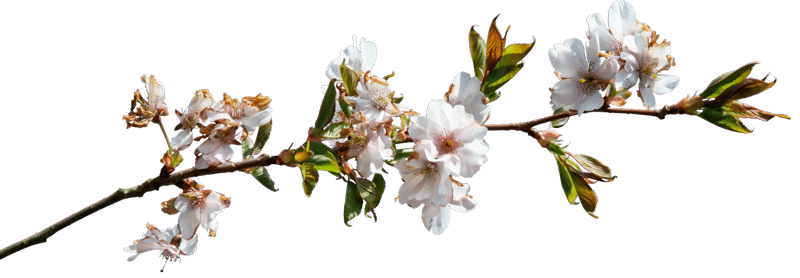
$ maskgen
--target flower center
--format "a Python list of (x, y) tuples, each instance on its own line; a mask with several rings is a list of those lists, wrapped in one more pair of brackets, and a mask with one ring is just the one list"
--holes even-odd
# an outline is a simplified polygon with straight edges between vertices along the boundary
[(438, 142), (437, 146), (437, 150), (442, 154), (447, 154), (454, 153), (457, 148), (461, 146), (460, 141), (455, 138), (454, 134), (450, 133), (445, 136), (439, 137), (436, 141)]

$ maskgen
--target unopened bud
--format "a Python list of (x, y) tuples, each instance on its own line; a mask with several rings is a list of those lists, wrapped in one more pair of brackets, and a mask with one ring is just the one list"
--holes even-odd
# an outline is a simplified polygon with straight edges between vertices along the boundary
[(347, 175), (350, 175), (353, 171), (354, 170), (350, 164), (348, 163), (343, 163), (342, 166), (342, 172)]
[(295, 167), (296, 165), (294, 158), (293, 152), (290, 150), (282, 150), (278, 156), (278, 163), (279, 165), (283, 165), (291, 167)]
[(551, 130), (543, 130), (545, 131), (541, 131), (537, 132), (540, 138), (538, 138), (538, 143), (544, 148), (548, 148), (548, 147), (552, 142), (557, 141), (557, 140), (560, 136), (561, 135), (556, 132)]
[(307, 151), (300, 151), (302, 152), (295, 153), (294, 156), (294, 160), (299, 163), (302, 163), (309, 159), (311, 155), (312, 154)]
[(694, 115), (697, 114), (697, 110), (704, 107), (703, 98), (697, 95), (695, 96), (688, 96), (677, 104), (678, 109), (679, 109), (685, 113)]

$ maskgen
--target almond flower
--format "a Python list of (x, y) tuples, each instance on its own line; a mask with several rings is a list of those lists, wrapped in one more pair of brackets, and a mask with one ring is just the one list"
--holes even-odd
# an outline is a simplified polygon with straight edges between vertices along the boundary
[(204, 169), (219, 166), (230, 162), (233, 157), (233, 150), (230, 144), (241, 145), (236, 132), (239, 126), (234, 123), (227, 124), (223, 123), (214, 123), (200, 130), (207, 139), (196, 148), (194, 153), (196, 157), (195, 164), (195, 169)]
[(655, 107), (656, 104), (654, 94), (666, 94), (672, 91), (679, 83), (679, 76), (661, 74), (660, 72), (667, 70), (674, 64), (674, 59), (670, 56), (671, 48), (669, 42), (665, 41), (657, 45), (654, 39), (649, 39), (642, 34), (629, 36), (624, 39), (624, 49), (620, 57), (625, 60), (625, 68), (618, 73), (615, 82), (619, 88), (629, 88), (639, 82), (639, 94), (645, 106), (649, 108)]
[(183, 238), (188, 239), (194, 237), (199, 226), (201, 226), (209, 232), (209, 236), (215, 237), (218, 229), (218, 224), (215, 218), (225, 208), (230, 206), (230, 199), (218, 192), (206, 189), (204, 190), (202, 185), (190, 180), (186, 183), (190, 186), (184, 188), (184, 192), (177, 197), (164, 202), (162, 202), (162, 211), (168, 214), (175, 214), (179, 212), (178, 227)]
[(363, 37), (360, 42), (360, 46), (356, 46), (357, 36), (353, 34), (353, 46), (347, 46), (343, 51), (342, 49), (340, 56), (329, 63), (326, 73), (326, 76), (330, 79), (335, 79), (342, 80), (340, 68), (343, 62), (349, 68), (360, 74), (371, 70), (375, 63), (377, 58), (377, 49), (375, 43), (366, 40)]
[(147, 93), (147, 99), (142, 98), (139, 90), (136, 90), (131, 105), (131, 109), (128, 115), (122, 118), (126, 120), (127, 128), (134, 127), (141, 128), (147, 126), (152, 119), (157, 116), (164, 116), (168, 115), (167, 104), (164, 102), (165, 98), (164, 87), (162, 83), (157, 81), (153, 74), (149, 76), (145, 75), (140, 78), (145, 85)]
[(196, 251), (198, 237), (195, 235), (189, 239), (182, 239), (177, 225), (167, 229), (162, 232), (154, 226), (148, 223), (144, 238), (137, 240), (131, 245), (122, 250), (128, 252), (137, 253), (126, 259), (130, 262), (137, 258), (139, 254), (150, 251), (156, 250), (161, 251), (161, 257), (169, 261), (174, 261), (180, 258), (181, 255), (190, 256)]
[(363, 178), (368, 178), (380, 170), (383, 166), (384, 160), (389, 160), (394, 157), (394, 153), (392, 141), (389, 137), (384, 126), (380, 126), (375, 129), (369, 127), (369, 123), (363, 122), (356, 125), (350, 139), (349, 149), (347, 155), (347, 159), (356, 158), (358, 171)]
[(414, 148), (414, 153), (406, 159), (404, 159), (395, 164), (404, 182), (399, 189), (399, 193), (398, 200), (400, 204), (408, 204), (410, 207), (415, 208), (422, 204), (432, 204), (445, 207), (452, 198), (453, 194), (453, 189), (448, 178), (453, 173), (452, 169), (456, 163), (453, 156), (437, 157), (437, 152), (433, 142), (429, 140), (417, 142)]
[(393, 117), (399, 115), (409, 110), (405, 106), (394, 103), (393, 99), (394, 93), (391, 89), (391, 85), (384, 79), (367, 72), (361, 74), (357, 88), (356, 86), (357, 97), (347, 97), (348, 101), (355, 103), (355, 112), (359, 113), (370, 126), (375, 127), (383, 123), (391, 122)]
[(450, 209), (460, 212), (465, 213), (473, 210), (477, 203), (472, 198), (468, 193), (470, 189), (469, 185), (458, 182), (450, 178), (449, 182), (453, 188), (453, 193), (452, 198), (446, 206), (442, 206), (431, 203), (425, 205), (422, 212), (422, 218), (424, 226), (435, 235), (439, 235), (445, 231), (449, 224), (450, 216)]
[(648, 37), (650, 34), (648, 26), (637, 21), (635, 12), (633, 7), (629, 2), (617, 0), (611, 6), (608, 11), (609, 25), (607, 29), (601, 15), (596, 13), (586, 18), (589, 28), (586, 35), (590, 39), (597, 36), (599, 41), (599, 51), (609, 51), (618, 56), (623, 51), (623, 39), (627, 36), (641, 33)]
[(412, 118), (413, 124), (408, 127), (409, 137), (416, 142), (429, 141), (435, 146), (434, 150), (426, 150), (431, 161), (448, 161), (447, 168), (455, 176), (472, 177), (487, 160), (486, 153), (489, 147), (483, 138), (488, 132), (487, 128), (477, 123), (472, 115), (467, 113), (463, 105), (457, 105), (453, 106), (443, 100), (430, 101), (425, 116), (419, 116)]
[(566, 110), (577, 110), (578, 116), (587, 111), (598, 109), (603, 105), (604, 101), (600, 91), (606, 89), (618, 72), (619, 65), (616, 59), (607, 59), (601, 62), (599, 51), (599, 36), (594, 36), (586, 43), (586, 47), (576, 38), (567, 39), (563, 44), (556, 44), (548, 52), (550, 60), (560, 80), (551, 89), (551, 100), (553, 111), (562, 107)]
[(175, 128), (175, 130), (181, 130), (177, 135), (170, 140), (170, 144), (174, 150), (179, 151), (183, 150), (192, 144), (193, 136), (192, 130), (199, 124), (202, 124), (205, 110), (211, 106), (213, 102), (213, 98), (208, 90), (197, 90), (188, 107), (184, 108), (183, 112), (175, 111), (177, 116), (180, 118), (180, 123)]
[(450, 104), (454, 106), (459, 104), (464, 106), (466, 112), (472, 115), (477, 123), (483, 124), (488, 120), (490, 113), (490, 106), (487, 105), (488, 101), (485, 96), (480, 90), (481, 83), (480, 79), (466, 72), (462, 72), (455, 77), (450, 89), (445, 95), (445, 100)]
[(207, 121), (211, 121), (230, 120), (243, 127), (247, 133), (251, 133), (256, 132), (257, 128), (268, 123), (271, 119), (272, 110), (269, 106), (271, 99), (260, 94), (255, 97), (243, 97), (241, 102), (232, 98), (226, 94), (223, 94), (223, 101), (215, 102), (206, 113)]

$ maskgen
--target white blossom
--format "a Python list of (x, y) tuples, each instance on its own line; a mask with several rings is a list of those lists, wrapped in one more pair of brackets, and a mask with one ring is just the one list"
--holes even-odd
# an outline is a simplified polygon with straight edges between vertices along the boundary
[(393, 103), (393, 92), (389, 83), (385, 80), (370, 73), (366, 73), (361, 75), (356, 91), (358, 95), (357, 97), (348, 97), (348, 101), (355, 103), (355, 112), (360, 114), (368, 124), (374, 127), (380, 124), (390, 122), (394, 116), (398, 116), (402, 113), (409, 110), (404, 106)]
[(177, 151), (181, 151), (190, 146), (193, 140), (193, 135), (192, 131), (197, 125), (202, 123), (205, 109), (210, 108), (213, 102), (213, 98), (208, 90), (197, 90), (188, 107), (184, 108), (182, 112), (176, 111), (176, 115), (180, 118), (180, 124), (176, 125), (176, 130), (180, 129), (180, 132), (169, 141), (173, 149)]
[(560, 79), (551, 89), (551, 102), (554, 110), (562, 107), (566, 110), (577, 110), (578, 116), (584, 112), (600, 108), (604, 102), (600, 91), (605, 89), (615, 77), (619, 69), (619, 65), (616, 59), (606, 59), (601, 62), (599, 50), (599, 36), (594, 36), (586, 43), (586, 47), (576, 38), (567, 39), (563, 44), (556, 44), (548, 52), (550, 60)]
[(485, 95), (480, 90), (481, 83), (480, 79), (466, 72), (460, 72), (454, 79), (451, 88), (445, 96), (448, 103), (454, 106), (459, 104), (464, 106), (467, 113), (471, 114), (478, 123), (481, 124), (485, 123), (488, 119), (490, 114), (490, 106), (486, 104), (487, 101)]
[(149, 76), (143, 75), (141, 79), (145, 84), (146, 89), (148, 96), (147, 101), (148, 105), (147, 106), (149, 111), (159, 115), (158, 111), (162, 111), (166, 112), (168, 110), (165, 101), (165, 90), (163, 85), (161, 82), (157, 81), (153, 74)]
[(391, 160), (394, 156), (394, 151), (392, 148), (392, 140), (388, 137), (385, 126), (380, 126), (375, 129), (371, 128), (368, 123), (359, 123), (354, 127), (354, 131), (351, 138), (351, 142), (347, 155), (347, 159), (355, 157), (357, 162), (357, 168), (362, 177), (368, 178), (373, 174), (379, 171), (383, 166), (385, 160)]
[(439, 235), (443, 233), (449, 225), (450, 215), (450, 209), (460, 212), (465, 213), (473, 210), (477, 203), (472, 198), (472, 196), (468, 195), (470, 188), (468, 184), (462, 184), (454, 180), (450, 179), (449, 182), (452, 186), (453, 193), (452, 198), (446, 206), (437, 205), (432, 203), (426, 204), (423, 209), (422, 214), (423, 225), (431, 232), (435, 235)]
[(212, 121), (229, 120), (234, 122), (244, 128), (247, 133), (252, 133), (256, 131), (258, 127), (266, 124), (271, 120), (272, 110), (269, 106), (271, 99), (260, 94), (255, 97), (244, 97), (240, 103), (237, 99), (230, 98), (227, 94), (223, 94), (224, 99), (213, 104), (209, 110), (206, 110), (207, 121)]
[(230, 198), (225, 197), (223, 194), (210, 190), (204, 190), (202, 186), (193, 182), (193, 186), (187, 189), (175, 199), (172, 205), (180, 214), (178, 221), (178, 227), (184, 240), (195, 236), (197, 228), (201, 226), (209, 232), (209, 236), (215, 236), (218, 229), (218, 224), (215, 218), (225, 208), (230, 206)]
[(413, 124), (409, 126), (408, 131), (409, 135), (415, 142), (430, 141), (435, 148), (431, 153), (433, 159), (451, 161), (447, 166), (454, 176), (472, 177), (487, 160), (486, 153), (489, 147), (483, 138), (488, 132), (487, 128), (477, 123), (472, 115), (467, 113), (463, 105), (457, 105), (453, 106), (443, 100), (430, 101), (425, 116), (419, 116), (412, 118)]
[(162, 232), (153, 225), (147, 224), (147, 230), (144, 235), (144, 238), (137, 240), (131, 245), (123, 249), (124, 252), (128, 252), (137, 253), (126, 259), (130, 262), (137, 258), (139, 254), (150, 251), (156, 250), (161, 251), (160, 256), (172, 262), (179, 259), (181, 255), (190, 256), (196, 251), (196, 248), (198, 239), (197, 234), (187, 239), (182, 239), (177, 225), (166, 229)]
[(212, 129), (204, 132), (208, 132), (207, 139), (196, 148), (194, 153), (196, 157), (195, 164), (195, 168), (200, 169), (204, 169), (212, 167), (216, 167), (223, 164), (229, 163), (233, 156), (233, 149), (229, 146), (232, 144), (240, 144), (236, 134), (237, 126), (231, 126), (224, 124), (213, 124), (204, 129), (205, 130)]
[(617, 74), (615, 84), (619, 88), (629, 88), (639, 82), (639, 94), (642, 99), (645, 106), (652, 109), (656, 104), (654, 94), (666, 94), (672, 91), (679, 83), (679, 76), (662, 74), (659, 72), (669, 69), (673, 63), (670, 53), (671, 49), (669, 43), (665, 42), (660, 44), (649, 44), (647, 38), (642, 35), (635, 35), (633, 36), (627, 36), (624, 40), (624, 48), (620, 57), (625, 60), (625, 64), (624, 69)]
[(370, 71), (376, 62), (377, 54), (377, 49), (375, 43), (368, 41), (364, 38), (361, 37), (360, 46), (356, 46), (357, 36), (353, 34), (353, 45), (349, 46), (342, 50), (340, 56), (329, 63), (326, 73), (326, 76), (330, 79), (335, 79), (342, 80), (340, 69), (342, 62), (349, 68), (360, 74), (360, 73)]
[(589, 28), (587, 32), (587, 38), (599, 37), (599, 51), (609, 51), (618, 56), (622, 50), (622, 46), (624, 37), (640, 33), (646, 36), (650, 36), (650, 32), (646, 32), (649, 28), (636, 20), (636, 15), (633, 7), (629, 2), (617, 0), (611, 6), (608, 11), (609, 23), (607, 29), (601, 15), (596, 13), (586, 18)]
[(445, 156), (438, 159), (436, 148), (431, 140), (425, 140), (417, 143), (414, 149), (414, 153), (408, 158), (402, 160), (395, 164), (404, 182), (400, 187), (398, 200), (400, 204), (407, 204), (411, 207), (415, 208), (422, 204), (431, 204), (442, 206), (446, 205), (452, 198), (453, 194), (453, 189), (448, 178), (453, 173), (453, 169), (456, 164), (455, 156)]

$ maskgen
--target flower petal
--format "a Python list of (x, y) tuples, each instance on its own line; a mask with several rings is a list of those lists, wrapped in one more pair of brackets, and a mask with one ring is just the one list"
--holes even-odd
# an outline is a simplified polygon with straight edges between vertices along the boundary
[(449, 210), (440, 206), (436, 205), (426, 204), (422, 212), (422, 217), (423, 223), (427, 230), (431, 231), (435, 235), (439, 235), (443, 233), (446, 229), (449, 223), (450, 214)]

